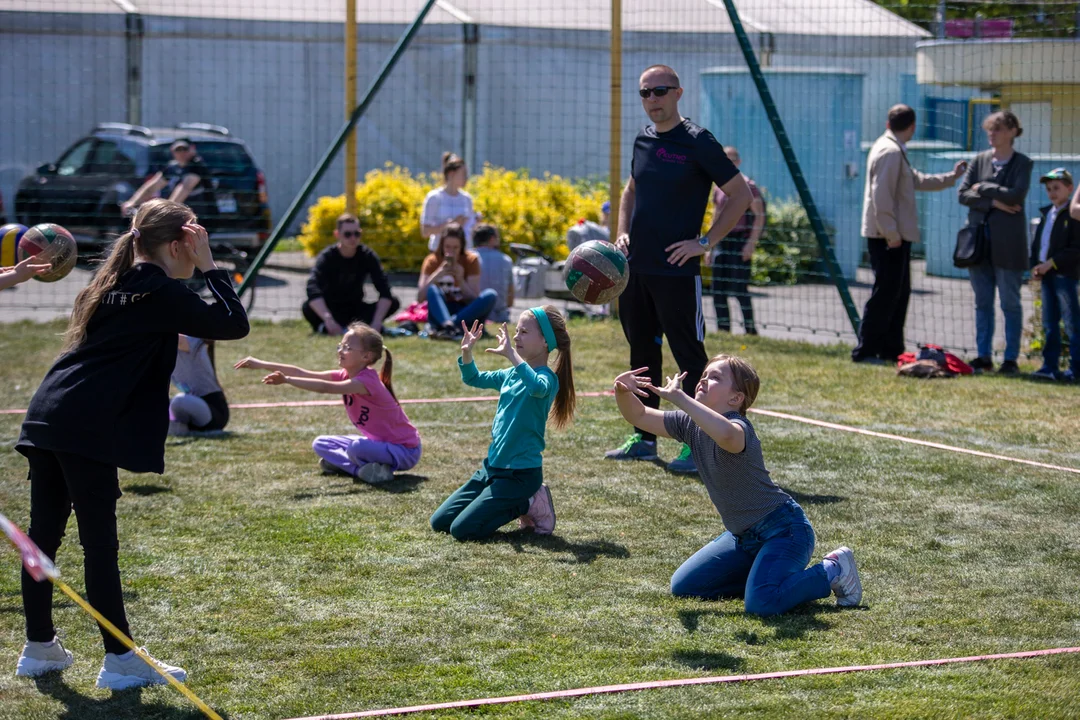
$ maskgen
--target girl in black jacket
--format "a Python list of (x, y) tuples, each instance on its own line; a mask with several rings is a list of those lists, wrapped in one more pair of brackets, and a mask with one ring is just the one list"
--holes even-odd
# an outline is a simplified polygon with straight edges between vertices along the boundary
[[(141, 205), (129, 231), (119, 237), (95, 278), (76, 298), (62, 351), (30, 401), (16, 449), (28, 458), (31, 493), (30, 537), (49, 558), (55, 558), (73, 507), (76, 514), (85, 561), (85, 583), (90, 603), (130, 638), (119, 576), (116, 501), (120, 494), (117, 470), (163, 473), (164, 446), (169, 420), (169, 385), (177, 354), (178, 334), (221, 340), (243, 338), (249, 331), (248, 319), (225, 271), (216, 268), (205, 232), (188, 206), (158, 198)], [(36, 582), (23, 570), (22, 592), (28, 639), (19, 660), (16, 675), (33, 676), (70, 666), (73, 656), (56, 640), (51, 611), (52, 584)], [(142, 660), (102, 629), (106, 656), (96, 686), (117, 689), (165, 682)], [(201, 270), (214, 301), (208, 304), (178, 280), (191, 277), (195, 268)], [(159, 667), (181, 680), (187, 676), (184, 670), (159, 663)]]

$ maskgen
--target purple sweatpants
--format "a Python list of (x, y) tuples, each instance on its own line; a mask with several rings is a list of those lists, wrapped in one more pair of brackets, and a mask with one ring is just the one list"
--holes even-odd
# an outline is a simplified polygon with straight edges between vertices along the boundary
[(354, 476), (363, 465), (374, 462), (390, 466), (395, 472), (410, 469), (420, 461), (422, 446), (411, 448), (396, 444), (376, 441), (357, 435), (345, 436), (320, 436), (315, 439), (312, 446), (317, 456)]

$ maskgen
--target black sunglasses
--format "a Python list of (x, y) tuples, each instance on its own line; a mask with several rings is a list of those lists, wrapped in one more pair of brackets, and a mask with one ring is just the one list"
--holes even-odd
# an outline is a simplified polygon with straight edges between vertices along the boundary
[(669, 86), (658, 86), (654, 88), (647, 88), (639, 89), (639, 94), (641, 98), (648, 99), (652, 93), (657, 97), (664, 97), (667, 93), (678, 89), (677, 87)]
[(362, 230), (351, 230), (349, 231), (343, 231), (340, 233), (343, 237), (348, 238), (357, 238), (361, 236)]

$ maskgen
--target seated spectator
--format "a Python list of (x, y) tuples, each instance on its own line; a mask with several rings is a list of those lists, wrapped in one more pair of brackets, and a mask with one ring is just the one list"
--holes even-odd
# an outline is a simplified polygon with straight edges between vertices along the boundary
[(463, 189), (468, 180), (468, 170), (463, 160), (455, 154), (447, 152), (442, 155), (442, 173), (444, 177), (444, 185), (429, 192), (425, 198), (421, 212), (421, 233), (428, 237), (428, 247), (430, 252), (435, 252), (443, 231), (451, 224), (460, 225), (463, 229), (466, 242), (465, 247), (470, 250), (473, 246), (473, 231), (479, 214), (474, 211), (472, 196)]
[(601, 205), (601, 218), (599, 223), (582, 219), (567, 231), (567, 246), (570, 251), (574, 250), (579, 245), (590, 240), (600, 240), (610, 242), (609, 218), (610, 214), (610, 202), (606, 201)]
[(428, 302), (428, 321), (433, 332), (453, 336), (461, 334), (461, 322), (471, 325), (475, 321), (484, 322), (495, 306), (498, 296), (495, 290), (482, 290), (480, 286), (481, 266), (479, 257), (473, 252), (465, 250), (465, 234), (462, 226), (452, 223), (443, 230), (436, 250), (423, 261), (418, 287), (418, 300)]
[(487, 224), (479, 224), (474, 231), (475, 251), (480, 258), (481, 266), (480, 287), (482, 291), (490, 289), (495, 291), (498, 296), (493, 310), (487, 319), (498, 323), (508, 322), (510, 317), (509, 308), (514, 304), (513, 262), (511, 258), (500, 250), (501, 240), (497, 227)]
[[(343, 213), (337, 220), (334, 235), (337, 242), (320, 253), (315, 262), (306, 286), (308, 299), (302, 306), (303, 314), (315, 332), (341, 336), (351, 322), (360, 321), (381, 332), (384, 319), (399, 309), (401, 303), (392, 295), (389, 283), (376, 253), (360, 242), (362, 229), (356, 216)], [(378, 301), (373, 304), (365, 301), (364, 284), (369, 276), (379, 295)]]

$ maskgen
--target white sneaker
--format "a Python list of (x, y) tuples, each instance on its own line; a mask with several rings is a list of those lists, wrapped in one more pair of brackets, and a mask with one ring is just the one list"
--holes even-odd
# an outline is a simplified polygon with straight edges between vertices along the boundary
[(831, 588), (837, 598), (837, 606), (850, 607), (858, 606), (861, 601), (863, 591), (852, 550), (845, 545), (824, 556), (840, 565), (840, 572), (831, 583)]
[[(105, 689), (120, 690), (136, 687), (168, 683), (165, 679), (136, 654), (132, 653), (126, 660), (115, 654), (107, 652), (96, 682), (96, 687)], [(151, 661), (162, 671), (183, 683), (187, 675), (184, 669), (171, 666), (150, 657)], [(144, 647), (139, 649), (149, 657)]]
[(372, 485), (379, 485), (387, 483), (393, 480), (394, 476), (393, 470), (389, 465), (371, 462), (363, 465), (357, 473), (357, 478)]
[(73, 655), (63, 647), (55, 636), (51, 644), (33, 641), (26, 642), (19, 657), (15, 675), (22, 677), (37, 677), (49, 672), (60, 671), (73, 664)]
[(556, 517), (550, 492), (547, 484), (543, 484), (533, 497), (527, 513), (519, 518), (519, 528), (523, 529), (530, 528), (537, 534), (544, 535), (549, 535), (553, 533), (556, 522)]

